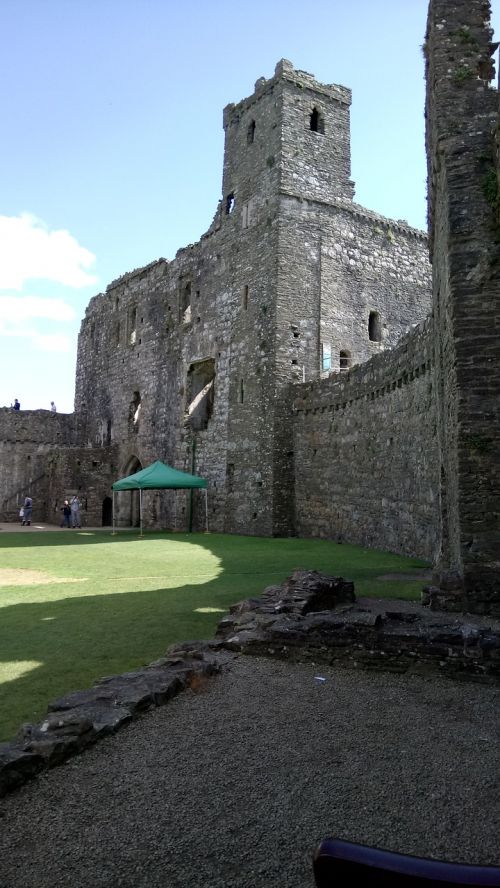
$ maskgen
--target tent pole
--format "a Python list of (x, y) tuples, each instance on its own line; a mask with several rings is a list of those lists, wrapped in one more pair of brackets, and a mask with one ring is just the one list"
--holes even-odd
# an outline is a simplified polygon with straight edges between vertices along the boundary
[(143, 525), (142, 504), (142, 488), (139, 488), (140, 500), (140, 535), (142, 538), (143, 534)]
[(206, 521), (206, 531), (208, 534), (209, 529), (208, 518), (208, 505), (207, 488), (205, 488), (205, 501)]
[(112, 535), (116, 535), (115, 524), (115, 492), (113, 489), (112, 495), (113, 493), (112, 508)]

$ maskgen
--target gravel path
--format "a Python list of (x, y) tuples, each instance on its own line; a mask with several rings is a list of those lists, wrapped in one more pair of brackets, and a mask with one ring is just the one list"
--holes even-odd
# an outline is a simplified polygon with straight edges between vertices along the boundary
[(320, 671), (327, 681), (316, 681), (316, 668), (242, 657), (197, 692), (186, 692), (164, 708), (148, 714), (121, 732), (0, 802), (0, 888), (182, 888), (309, 888), (313, 885), (310, 854), (318, 840), (328, 834), (405, 852), (471, 862), (498, 863), (499, 810), (497, 737), (500, 688), (435, 679), (344, 671)]

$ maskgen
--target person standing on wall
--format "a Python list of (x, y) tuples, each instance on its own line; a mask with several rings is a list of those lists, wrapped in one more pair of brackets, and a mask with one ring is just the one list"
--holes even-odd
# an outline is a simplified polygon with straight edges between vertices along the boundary
[(71, 509), (72, 528), (81, 528), (81, 504), (78, 496), (72, 496), (70, 507)]
[(31, 496), (26, 496), (24, 503), (24, 511), (22, 523), (22, 526), (30, 526), (31, 522), (33, 502)]
[(19, 400), (16, 398), (15, 397), (13, 408), (15, 411), (19, 411), (21, 406)]
[(51, 405), (50, 407), (51, 413), (56, 413), (56, 406), (54, 401), (51, 401)]

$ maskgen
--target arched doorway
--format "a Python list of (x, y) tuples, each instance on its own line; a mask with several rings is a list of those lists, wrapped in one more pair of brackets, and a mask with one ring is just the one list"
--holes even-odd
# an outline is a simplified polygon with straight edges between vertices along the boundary
[(112, 525), (112, 497), (105, 497), (102, 504), (102, 525), (103, 527)]
[[(139, 490), (117, 492), (116, 496), (117, 500), (117, 508), (116, 525), (123, 527), (140, 527), (140, 507)], [(143, 468), (138, 456), (133, 455), (126, 464), (121, 477), (127, 477), (139, 471)]]

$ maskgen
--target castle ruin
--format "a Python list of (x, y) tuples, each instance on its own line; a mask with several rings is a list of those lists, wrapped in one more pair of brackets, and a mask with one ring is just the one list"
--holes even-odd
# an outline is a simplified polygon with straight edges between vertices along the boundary
[[(430, 238), (401, 221), (393, 222), (355, 204), (350, 176), (349, 89), (322, 84), (282, 59), (271, 79), (258, 79), (252, 96), (224, 109), (225, 148), (221, 199), (212, 224), (200, 241), (179, 251), (171, 263), (162, 258), (115, 281), (89, 303), (79, 338), (74, 414), (0, 411), (0, 501), (4, 519), (14, 519), (20, 496), (29, 489), (36, 501), (38, 519), (51, 521), (65, 496), (77, 491), (84, 500), (89, 525), (110, 524), (111, 482), (158, 459), (207, 478), (210, 526), (213, 531), (244, 534), (322, 536), (419, 556), (435, 562), (435, 582), (429, 594), (433, 607), (500, 613), (500, 342), (497, 164), (498, 91), (489, 85), (492, 74), (489, 5), (485, 0), (432, 0), (426, 42)], [(145, 494), (146, 525), (185, 530), (188, 508), (185, 491)], [(117, 524), (125, 526), (138, 523), (137, 499), (127, 492), (118, 498)], [(195, 530), (204, 528), (204, 511), (195, 498), (192, 519)]]

